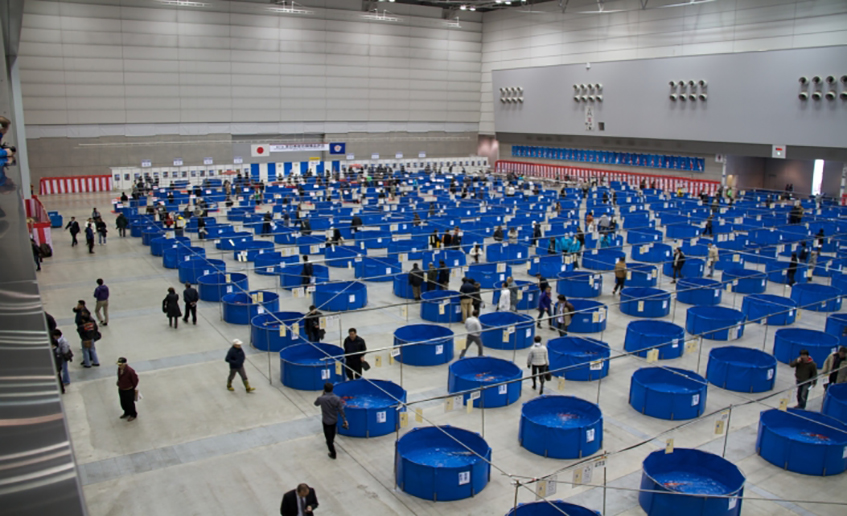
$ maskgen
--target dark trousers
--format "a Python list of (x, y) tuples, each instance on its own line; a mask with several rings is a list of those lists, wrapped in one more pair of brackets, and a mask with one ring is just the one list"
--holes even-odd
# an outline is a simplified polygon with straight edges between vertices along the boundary
[(551, 317), (552, 315), (550, 309), (543, 309), (539, 308), (538, 311), (537, 324), (540, 328), (542, 320), (545, 316), (548, 317), (548, 326), (552, 328), (553, 326), (553, 320)]
[(93, 250), (95, 243), (94, 239), (87, 239), (86, 242), (90, 254), (93, 254), (94, 252)]
[(801, 409), (805, 409), (811, 384), (809, 383), (804, 383), (797, 386), (797, 400), (798, 404), (797, 407)]
[(119, 389), (120, 404), (123, 411), (123, 415), (125, 415), (133, 417), (137, 417), (137, 413), (135, 407), (135, 390), (132, 389), (124, 390)]
[(673, 274), (672, 279), (676, 280), (678, 278), (682, 279), (682, 267), (673, 266)]
[(189, 303), (185, 303), (185, 314), (183, 320), (188, 323), (189, 315), (192, 315), (192, 320), (195, 325), (197, 321), (197, 311), (196, 304)]
[(306, 329), (307, 339), (311, 342), (320, 342), (320, 330), (319, 326), (313, 324), (309, 321), (307, 321)]
[(118, 228), (120, 238), (121, 237), (126, 237), (126, 228)]
[(74, 246), (78, 245), (77, 234), (79, 233), (71, 233), (72, 239), (72, 246)]
[(787, 273), (787, 284), (790, 286), (794, 284), (795, 282), (795, 275), (796, 271), (792, 270), (788, 270)]
[(544, 386), (546, 374), (549, 366), (543, 365), (539, 366), (533, 365), (531, 367), (532, 378), (533, 386), (532, 384), (533, 390), (536, 386), (536, 377), (540, 382), (542, 392)]
[(309, 285), (311, 282), (311, 277), (309, 276), (302, 276), (301, 283), (303, 285)]
[(413, 296), (415, 300), (420, 300), (421, 298), (421, 286), (417, 285), (412, 285)]
[(615, 285), (613, 289), (613, 293), (623, 289), (624, 287), (625, 282), (625, 278), (621, 278), (615, 277)]
[(334, 440), (336, 433), (337, 429), (337, 425), (333, 424), (329, 425), (323, 422), (323, 429), (327, 446), (328, 447), (329, 455), (334, 458), (336, 457), (336, 450), (334, 444)]
[(347, 380), (351, 380), (357, 379), (362, 376), (362, 361), (351, 360), (348, 358), (346, 363), (347, 367), (345, 368)]

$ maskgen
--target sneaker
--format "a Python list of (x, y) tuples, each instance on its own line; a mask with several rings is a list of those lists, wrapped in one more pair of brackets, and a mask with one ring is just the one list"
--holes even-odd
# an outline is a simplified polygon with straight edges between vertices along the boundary
[(93, 363), (93, 366), (98, 367), (101, 365), (99, 363), (95, 363), (94, 365)]
[(83, 365), (84, 368), (91, 368), (91, 365)]
[(135, 420), (136, 418), (135, 416), (131, 416), (127, 418), (127, 422), (131, 422)]

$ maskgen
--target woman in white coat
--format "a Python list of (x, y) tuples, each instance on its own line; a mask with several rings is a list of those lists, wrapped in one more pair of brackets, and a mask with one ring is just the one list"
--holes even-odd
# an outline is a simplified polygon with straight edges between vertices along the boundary
[(549, 360), (547, 346), (543, 345), (541, 336), (536, 336), (533, 344), (530, 349), (527, 360), (527, 367), (531, 368), (532, 380), (533, 384), (531, 389), (536, 390), (536, 376), (540, 382), (540, 387), (539, 394), (543, 394), (545, 380), (547, 379), (549, 367)]

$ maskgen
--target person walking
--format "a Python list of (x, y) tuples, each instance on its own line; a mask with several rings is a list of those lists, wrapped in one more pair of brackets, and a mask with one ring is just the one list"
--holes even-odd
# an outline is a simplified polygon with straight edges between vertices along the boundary
[(713, 277), (716, 261), (717, 263), (719, 256), (718, 248), (711, 243), (708, 244), (707, 259), (707, 264), (709, 271), (708, 277)]
[(129, 422), (134, 421), (138, 416), (135, 406), (138, 396), (138, 386), (139, 380), (136, 372), (128, 364), (126, 358), (120, 357), (117, 362), (118, 367), (116, 384), (119, 390), (119, 399), (123, 414), (119, 419), (125, 419)]
[(99, 359), (97, 355), (95, 342), (99, 339), (99, 331), (96, 323), (88, 310), (84, 309), (78, 312), (78, 321), (77, 330), (82, 342), (83, 360), (83, 368), (99, 367)]
[(178, 328), (178, 321), (182, 314), (179, 305), (179, 297), (176, 293), (174, 287), (168, 287), (168, 293), (162, 303), (162, 311), (167, 315), (169, 322), (169, 327)]
[(509, 292), (509, 310), (512, 312), (517, 312), (518, 298), (519, 289), (511, 276), (506, 279), (506, 286)]
[(613, 295), (622, 291), (625, 285), (627, 270), (625, 256), (621, 256), (618, 261), (615, 265), (614, 270), (615, 281), (615, 285), (612, 292)]
[(433, 291), (437, 290), (438, 270), (435, 268), (433, 263), (430, 263), (426, 275), (427, 287), (427, 291)]
[(245, 371), (244, 364), (246, 357), (245, 353), (242, 348), (242, 341), (238, 339), (234, 339), (231, 346), (226, 355), (225, 360), (229, 365), (230, 369), (227, 381), (227, 388), (230, 392), (235, 390), (231, 384), (236, 374), (240, 376), (247, 392), (252, 393), (256, 389), (251, 387)]
[(795, 283), (795, 277), (798, 265), (798, 259), (796, 253), (792, 253), (791, 257), (790, 262), (786, 270), (787, 276), (787, 284), (792, 287)]
[(89, 254), (94, 254), (93, 250), (95, 242), (94, 235), (94, 231), (90, 222), (85, 227), (86, 244), (89, 250)]
[(680, 247), (677, 247), (674, 251), (672, 262), (672, 271), (673, 269), (672, 282), (670, 283), (674, 284), (677, 282), (677, 278), (682, 279), (682, 269), (685, 263), (686, 258)]
[(36, 265), (36, 270), (41, 271), (42, 256), (42, 252), (41, 250), (32, 237), (30, 239), (31, 249), (33, 256), (34, 261)]
[(264, 214), (263, 216), (262, 235), (270, 235), (272, 231), (272, 224), (273, 216), (270, 211)]
[(824, 362), (821, 372), (824, 375), (829, 375), (827, 379), (828, 381), (824, 386), (825, 392), (831, 384), (847, 383), (847, 347), (841, 345), (838, 350), (827, 357)]
[(568, 301), (564, 295), (559, 294), (557, 298), (557, 302), (554, 308), (555, 320), (555, 325), (560, 337), (567, 335), (567, 330), (572, 318), (572, 315), (575, 309), (573, 305)]
[(473, 291), (471, 295), (472, 299), (472, 304), (473, 310), (479, 312), (483, 305), (481, 295), (481, 284), (477, 281), (472, 279), (471, 282), (473, 285)]
[(315, 490), (304, 483), (300, 483), (295, 490), (289, 491), (283, 495), (280, 511), (281, 516), (310, 516), (319, 505), (316, 495)]
[(808, 350), (802, 349), (798, 357), (789, 362), (789, 366), (795, 369), (795, 378), (797, 386), (797, 399), (798, 405), (794, 408), (805, 409), (807, 401), (810, 388), (816, 384), (816, 378), (818, 374), (816, 365), (814, 361), (810, 356)]
[(73, 353), (67, 340), (59, 329), (55, 329), (51, 331), (52, 341), (56, 343), (56, 348), (55, 353), (62, 358), (61, 364), (56, 363), (60, 368), (60, 376), (61, 382), (65, 385), (70, 385), (70, 380), (68, 363), (72, 362), (73, 357)]
[(106, 223), (100, 218), (96, 218), (95, 223), (96, 230), (98, 237), (98, 245), (105, 245), (107, 242), (107, 234), (108, 232)]
[(440, 290), (449, 290), (450, 269), (445, 264), (444, 260), (440, 260), (439, 263), (438, 278), (437, 282)]
[(120, 237), (126, 237), (126, 230), (129, 225), (129, 220), (122, 211), (116, 219), (116, 228), (118, 231)]
[(314, 274), (313, 264), (310, 263), (308, 255), (303, 255), (302, 259), (303, 263), (301, 271), (301, 285), (308, 285), (312, 282), (312, 278)]
[(540, 330), (542, 326), (541, 322), (546, 315), (548, 318), (548, 326), (553, 329), (553, 322), (551, 310), (552, 308), (551, 289), (548, 285), (541, 293), (539, 301), (538, 310), (537, 326)]
[(365, 340), (358, 336), (355, 328), (348, 329), (348, 336), (343, 343), (346, 365), (346, 375), (348, 380), (353, 380), (361, 377), (364, 363), (364, 355), (367, 349)]
[(500, 293), (500, 297), (497, 304), (496, 311), (511, 311), (511, 293), (506, 283), (504, 282), (501, 288)]
[(460, 301), (462, 321), (464, 323), (469, 316), (473, 313), (473, 298), (474, 286), (472, 281), (470, 278), (464, 277), (462, 280), (462, 285), (460, 288)]
[(324, 386), (324, 392), (315, 400), (314, 405), (321, 408), (323, 430), (328, 450), (328, 457), (334, 460), (337, 457), (334, 443), (339, 415), (343, 422), (343, 429), (349, 428), (344, 409), (344, 401), (333, 392), (333, 384), (328, 382)]
[[(108, 326), (108, 316), (109, 298), (110, 294), (108, 286), (104, 284), (104, 280), (102, 278), (98, 278), (96, 282), (98, 286), (96, 287), (93, 295), (96, 299), (95, 314), (100, 325), (104, 326)], [(103, 313), (101, 317), (101, 309)]]
[(412, 289), (414, 300), (419, 302), (421, 299), (421, 288), (425, 280), (424, 272), (419, 268), (417, 263), (414, 263), (411, 270), (408, 274), (408, 281)]
[(65, 227), (65, 230), (69, 230), (72, 237), (72, 247), (78, 245), (77, 235), (81, 232), (80, 227), (78, 221), (76, 221), (75, 217), (71, 217), (70, 221), (68, 223)]
[(481, 339), (482, 328), (478, 311), (474, 311), (465, 321), (465, 328), (467, 332), (466, 345), (460, 354), (459, 359), (465, 358), (464, 357), (471, 344), (476, 344), (478, 351), (478, 356), (483, 356), (483, 345)]
[(304, 319), (304, 328), (309, 342), (320, 342), (323, 336), (323, 331), (320, 327), (320, 320), (323, 315), (322, 313), (318, 311), (315, 305), (311, 305), (307, 314)]
[(530, 349), (527, 359), (527, 368), (531, 368), (532, 382), (532, 389), (536, 390), (536, 377), (540, 383), (540, 387), (539, 394), (543, 394), (544, 385), (549, 368), (549, 362), (548, 349), (542, 342), (542, 337), (535, 336), (533, 344)]
[(186, 324), (188, 321), (189, 315), (191, 315), (193, 324), (197, 325), (197, 303), (199, 300), (199, 292), (192, 286), (190, 282), (186, 282), (184, 291), (183, 292), (183, 300), (185, 307), (185, 312), (183, 320)]
[(64, 359), (59, 348), (59, 344), (56, 340), (51, 338), (51, 350), (53, 354), (54, 362), (56, 373), (58, 383), (59, 383), (61, 394), (65, 394), (65, 384), (64, 380), (62, 376), (64, 363)]

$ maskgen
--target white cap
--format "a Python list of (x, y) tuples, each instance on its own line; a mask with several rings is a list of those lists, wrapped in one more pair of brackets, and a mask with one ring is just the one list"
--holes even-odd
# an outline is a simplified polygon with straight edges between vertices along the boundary
[(232, 342), (233, 345), (237, 345), (239, 346), (243, 344), (241, 340), (239, 339), (234, 339)]

